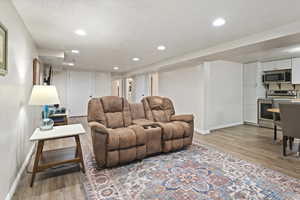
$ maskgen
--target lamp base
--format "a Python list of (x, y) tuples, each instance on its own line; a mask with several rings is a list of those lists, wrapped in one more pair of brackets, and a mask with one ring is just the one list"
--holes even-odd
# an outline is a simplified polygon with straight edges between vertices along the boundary
[(42, 120), (40, 125), (40, 129), (41, 131), (45, 131), (52, 130), (54, 125), (54, 121), (52, 119), (46, 118)]

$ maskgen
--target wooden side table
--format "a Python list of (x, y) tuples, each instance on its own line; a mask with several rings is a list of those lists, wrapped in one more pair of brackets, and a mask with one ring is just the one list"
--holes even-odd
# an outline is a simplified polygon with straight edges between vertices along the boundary
[[(77, 163), (81, 164), (81, 168), (83, 173), (85, 173), (85, 169), (81, 145), (79, 136), (86, 133), (86, 132), (81, 124), (76, 124), (72, 125), (59, 126), (55, 127), (51, 130), (47, 131), (41, 131), (38, 127), (31, 137), (29, 141), (36, 141), (38, 142), (36, 154), (34, 162), (33, 171), (30, 185), (32, 188), (36, 173), (40, 172), (52, 167), (68, 163)], [(69, 137), (74, 137), (76, 142), (76, 147), (67, 148), (47, 151), (43, 151), (44, 142), (48, 140), (60, 139)], [(57, 159), (58, 155), (64, 158), (64, 160)], [(40, 158), (43, 157), (43, 159)]]

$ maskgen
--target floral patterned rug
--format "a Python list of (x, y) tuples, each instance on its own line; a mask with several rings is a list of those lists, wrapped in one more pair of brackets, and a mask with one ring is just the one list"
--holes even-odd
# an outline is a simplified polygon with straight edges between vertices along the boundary
[(216, 200), (249, 199), (254, 200), (258, 199), (279, 200), (300, 200), (300, 180), (286, 176), (280, 173), (239, 159), (231, 155), (202, 144), (194, 145), (184, 150), (172, 153), (147, 158), (142, 161), (111, 169), (97, 169), (95, 161), (92, 155), (86, 155), (86, 174), (83, 183), (88, 200), (139, 200), (145, 199), (154, 200)]

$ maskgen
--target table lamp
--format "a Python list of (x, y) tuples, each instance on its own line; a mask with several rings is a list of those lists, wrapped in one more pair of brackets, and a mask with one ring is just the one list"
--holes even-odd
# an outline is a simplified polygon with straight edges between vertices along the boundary
[(48, 118), (48, 115), (49, 105), (60, 104), (59, 98), (57, 92), (56, 87), (52, 85), (35, 85), (32, 90), (31, 95), (29, 102), (29, 105), (32, 105), (43, 106), (43, 117), (42, 121), (40, 125), (40, 130), (47, 131), (45, 130), (50, 130), (53, 128), (54, 122), (53, 120)]

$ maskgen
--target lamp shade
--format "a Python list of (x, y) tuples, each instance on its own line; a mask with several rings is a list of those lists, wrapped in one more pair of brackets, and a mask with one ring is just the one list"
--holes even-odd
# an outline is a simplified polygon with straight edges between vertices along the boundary
[(56, 88), (55, 86), (37, 85), (35, 85), (32, 90), (31, 96), (29, 101), (29, 105), (47, 105), (60, 104), (60, 103)]

